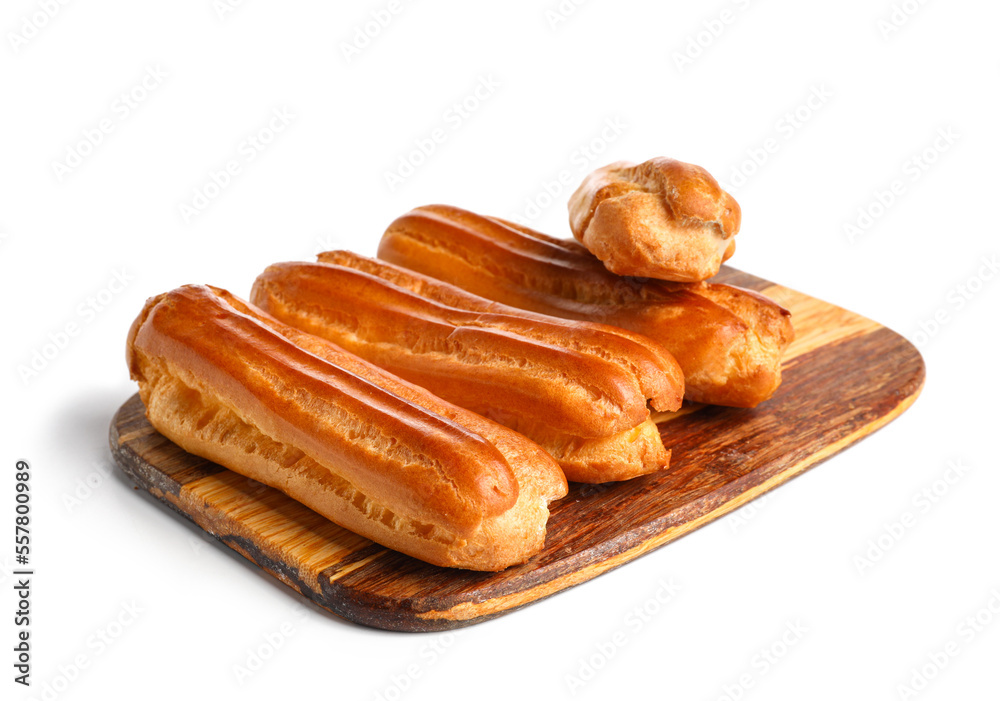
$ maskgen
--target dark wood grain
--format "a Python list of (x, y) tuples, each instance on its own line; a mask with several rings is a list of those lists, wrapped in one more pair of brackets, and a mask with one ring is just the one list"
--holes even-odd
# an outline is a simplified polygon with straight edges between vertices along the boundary
[(718, 279), (764, 292), (792, 310), (798, 337), (786, 357), (783, 383), (774, 397), (756, 409), (689, 407), (679, 415), (658, 417), (665, 443), (674, 450), (670, 470), (630, 481), (605, 485), (572, 485), (567, 497), (553, 505), (545, 549), (528, 563), (497, 573), (479, 573), (436, 567), (382, 547), (341, 528), (280, 493), (185, 452), (151, 429), (137, 394), (122, 406), (111, 425), (110, 444), (117, 463), (138, 485), (295, 590), (344, 618), (378, 628), (411, 631), (440, 630), (487, 620), (533, 602), (617, 567), (725, 514), (817, 464), (895, 418), (914, 401), (924, 383), (924, 363), (914, 347), (897, 334), (855, 314), (727, 267)]

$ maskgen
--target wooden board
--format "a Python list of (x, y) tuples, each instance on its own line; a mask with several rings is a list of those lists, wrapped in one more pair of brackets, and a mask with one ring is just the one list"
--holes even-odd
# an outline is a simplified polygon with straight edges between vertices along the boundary
[(187, 453), (157, 433), (147, 421), (138, 394), (124, 404), (111, 422), (110, 447), (119, 466), (141, 487), (298, 592), (346, 619), (377, 628), (411, 631), (441, 630), (467, 625), (501, 615), (599, 575), (663, 545), (739, 507), (849, 446), (900, 415), (915, 399), (924, 383), (924, 364), (917, 350), (898, 334), (856, 314), (732, 269), (726, 269), (715, 279), (758, 290), (792, 310), (797, 337), (785, 356), (783, 385), (772, 399), (754, 410), (701, 406), (657, 419), (666, 445), (673, 449), (672, 467), (663, 473), (609, 485), (571, 485), (568, 497), (552, 505), (545, 549), (528, 563), (497, 573), (476, 573), (433, 566), (387, 549), (335, 525), (277, 491)]

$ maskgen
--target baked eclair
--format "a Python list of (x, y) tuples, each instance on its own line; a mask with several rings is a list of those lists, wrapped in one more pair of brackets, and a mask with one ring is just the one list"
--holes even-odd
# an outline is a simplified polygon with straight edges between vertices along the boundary
[(741, 209), (737, 203), (704, 168), (661, 156), (637, 165), (629, 162), (613, 163), (590, 173), (571, 197), (568, 204), (570, 227), (576, 240), (602, 261), (607, 269), (619, 275), (647, 277), (678, 282), (696, 282), (708, 279), (717, 273), (721, 264), (733, 255), (741, 221)]
[(288, 326), (221, 289), (187, 285), (149, 300), (129, 331), (126, 358), (153, 427), (182, 448), (277, 489), (342, 526), (386, 546), (437, 565), (495, 571), (525, 561), (543, 547), (549, 502), (566, 495), (566, 482), (556, 463), (541, 448), (513, 431), (451, 404), (366, 362), (335, 345)]
[(255, 280), (251, 301), (285, 323), (324, 338), (460, 406), (484, 415), (527, 435), (552, 453), (571, 481), (599, 482), (626, 479), (667, 467), (670, 458), (650, 417), (647, 401), (659, 410), (676, 410), (682, 402), (683, 380), (679, 366), (668, 352), (649, 339), (585, 322), (569, 321), (515, 309), (479, 298), (455, 287), (390, 264), (341, 250), (320, 254), (320, 263), (284, 263), (271, 266)]
[(685, 374), (685, 398), (696, 402), (750, 408), (769, 398), (780, 384), (782, 352), (795, 336), (788, 311), (760, 294), (734, 286), (711, 283), (681, 283), (617, 276), (576, 241), (556, 239), (519, 225), (449, 206), (433, 205), (416, 209), (392, 222), (384, 234), (378, 250), (379, 258), (452, 284), (477, 295), (515, 307), (569, 319), (594, 321), (627, 329), (657, 341), (674, 356)]

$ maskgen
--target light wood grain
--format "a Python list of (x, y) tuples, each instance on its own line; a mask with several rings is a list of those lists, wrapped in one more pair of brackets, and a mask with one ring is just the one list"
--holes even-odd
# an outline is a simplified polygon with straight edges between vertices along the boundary
[(183, 451), (150, 428), (137, 395), (124, 404), (111, 424), (111, 450), (124, 472), (150, 493), (283, 582), (338, 615), (363, 624), (393, 630), (442, 630), (492, 618), (556, 593), (626, 563), (708, 523), (793, 478), (896, 418), (916, 399), (924, 381), (924, 365), (917, 350), (903, 338), (872, 321), (816, 299), (726, 267), (716, 279), (761, 291), (791, 309), (797, 336), (785, 359), (783, 385), (772, 399), (754, 410), (692, 405), (677, 414), (656, 416), (665, 443), (674, 450), (671, 470), (626, 482), (604, 485), (572, 485), (568, 497), (553, 505), (545, 549), (528, 563), (497, 573), (478, 573), (436, 567), (388, 550), (335, 525), (282, 494)]

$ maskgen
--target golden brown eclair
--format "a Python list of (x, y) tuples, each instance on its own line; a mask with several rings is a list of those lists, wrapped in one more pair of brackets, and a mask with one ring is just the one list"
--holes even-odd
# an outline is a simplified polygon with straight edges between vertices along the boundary
[(680, 408), (683, 395), (683, 373), (675, 358), (661, 345), (649, 338), (618, 327), (584, 321), (575, 321), (504, 305), (468, 292), (459, 287), (384, 261), (366, 257), (347, 251), (328, 251), (317, 254), (320, 262), (348, 267), (369, 274), (422, 297), (455, 309), (479, 313), (478, 320), (488, 314), (498, 323), (511, 324), (510, 328), (520, 335), (545, 343), (554, 343), (569, 349), (597, 356), (620, 367), (638, 380), (641, 391), (657, 411), (674, 411)]
[(436, 205), (417, 208), (390, 224), (380, 243), (378, 257), (452, 284), (486, 298), (539, 313), (618, 326), (656, 340), (671, 352), (684, 371), (687, 400), (738, 407), (752, 407), (771, 396), (781, 382), (781, 353), (794, 336), (789, 312), (760, 294), (728, 285), (705, 283), (675, 283), (616, 276), (576, 241), (555, 239), (522, 226), (448, 206)]
[[(666, 411), (679, 408), (683, 392), (682, 372), (670, 354), (652, 341), (585, 322), (568, 321), (511, 308), (469, 294), (457, 288), (398, 267), (344, 251), (321, 253), (321, 263), (284, 263), (271, 266), (255, 280), (251, 299), (256, 305), (286, 323), (326, 339), (454, 403), (492, 418), (538, 441), (556, 457), (569, 479), (576, 481), (606, 481), (633, 477), (666, 467), (670, 459), (649, 416), (647, 399)], [(635, 431), (646, 423), (655, 430)]]
[(548, 502), (566, 494), (566, 481), (554, 461), (529, 440), (476, 414), (454, 406), (355, 357), (331, 343), (288, 327), (221, 289), (187, 285), (149, 300), (130, 330), (126, 357), (153, 426), (184, 449), (280, 490), (338, 524), (389, 547), (438, 565), (495, 571), (526, 560), (543, 546)]

